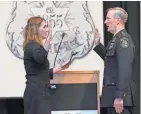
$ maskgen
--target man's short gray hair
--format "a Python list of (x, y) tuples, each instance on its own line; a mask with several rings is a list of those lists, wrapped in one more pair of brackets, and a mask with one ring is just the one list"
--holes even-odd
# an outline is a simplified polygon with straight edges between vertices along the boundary
[(123, 8), (117, 7), (113, 7), (115, 8), (109, 8), (107, 11), (107, 12), (113, 10), (111, 11), (115, 11), (114, 14), (114, 16), (119, 16), (124, 23), (126, 23), (126, 22), (128, 18), (128, 14)]

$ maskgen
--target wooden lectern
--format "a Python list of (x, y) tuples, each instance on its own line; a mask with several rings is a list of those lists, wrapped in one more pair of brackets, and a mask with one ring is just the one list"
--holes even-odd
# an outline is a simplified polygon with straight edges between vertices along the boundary
[[(90, 88), (92, 89), (87, 91), (85, 90), (84, 90), (84, 94), (85, 94), (88, 94), (84, 97), (87, 98), (91, 95), (91, 98), (94, 97), (90, 94), (93, 94), (95, 96), (95, 100), (93, 100), (96, 105), (97, 109), (97, 113), (100, 114), (100, 93), (99, 76), (99, 71), (62, 71), (58, 73), (54, 75), (54, 79), (52, 80), (51, 81), (51, 85), (59, 84), (66, 85), (64, 84), (68, 85), (71, 84), (71, 86), (69, 86), (69, 88), (63, 90), (59, 90), (62, 92), (56, 92), (54, 93), (53, 104), (54, 110), (66, 110), (62, 107), (64, 106), (60, 107), (64, 104), (59, 104), (59, 102), (61, 103), (63, 102), (65, 103), (64, 107), (68, 107), (67, 106), (67, 104), (72, 104), (67, 102), (70, 102), (66, 100), (71, 99), (69, 95), (69, 97), (65, 99), (66, 96), (71, 94), (75, 96), (73, 97), (77, 97), (76, 98), (74, 101), (72, 97), (71, 103), (72, 102), (76, 102), (72, 105), (73, 106), (78, 104), (81, 105), (81, 107), (84, 107), (84, 111), (86, 109), (87, 105), (86, 106), (82, 106), (82, 105), (83, 104), (85, 105), (89, 100), (85, 100), (84, 102), (86, 103), (83, 103), (82, 104), (84, 96), (83, 94), (83, 97), (80, 101), (81, 103), (77, 103), (77, 101), (75, 100), (79, 99), (79, 95), (81, 97), (83, 93), (77, 91), (82, 90), (82, 85), (80, 89), (76, 87), (78, 87), (81, 84), (86, 84), (84, 85), (91, 84), (95, 84), (96, 86), (95, 91), (97, 91), (93, 93), (94, 90), (93, 87), (87, 87), (87, 89), (90, 89)], [(75, 107), (70, 108), (72, 106), (68, 105), (69, 108), (73, 110)], [(74, 87), (72, 86), (76, 84), (78, 84), (79, 85)], [(61, 96), (62, 96), (62, 100), (59, 101), (59, 99), (61, 99)], [(89, 101), (88, 104), (89, 105), (92, 105), (92, 103), (89, 104)], [(92, 109), (88, 107), (89, 111), (90, 110)], [(86, 89), (84, 86), (83, 86), (84, 89)], [(73, 87), (71, 90), (70, 87)], [(75, 89), (75, 91), (72, 90)], [(77, 94), (81, 93), (80, 94), (80, 95)], [(55, 98), (56, 100), (56, 101), (54, 100)], [(95, 102), (96, 99), (97, 102)], [(60, 108), (60, 109), (58, 108), (59, 106)], [(54, 95), (57, 94), (59, 95)], [(59, 94), (63, 94), (61, 95)], [(57, 102), (58, 104), (56, 104)], [(89, 106), (91, 107), (93, 106)], [(73, 92), (70, 92), (71, 91)], [(71, 93), (68, 93), (69, 92)], [(88, 92), (90, 93), (87, 93)], [(67, 108), (66, 109), (67, 111)]]

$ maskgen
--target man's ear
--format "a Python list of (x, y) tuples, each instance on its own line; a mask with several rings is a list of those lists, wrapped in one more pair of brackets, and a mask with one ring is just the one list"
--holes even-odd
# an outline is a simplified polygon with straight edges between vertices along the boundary
[(117, 25), (120, 23), (121, 19), (119, 16), (114, 17), (116, 18)]

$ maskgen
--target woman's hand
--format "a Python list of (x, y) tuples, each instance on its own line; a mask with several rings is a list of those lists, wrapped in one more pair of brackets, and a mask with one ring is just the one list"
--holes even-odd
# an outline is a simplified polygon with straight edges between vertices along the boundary
[(61, 65), (57, 65), (54, 69), (53, 67), (53, 73), (56, 73), (62, 70), (64, 70), (68, 68), (70, 64), (71, 63), (68, 63), (63, 66)]

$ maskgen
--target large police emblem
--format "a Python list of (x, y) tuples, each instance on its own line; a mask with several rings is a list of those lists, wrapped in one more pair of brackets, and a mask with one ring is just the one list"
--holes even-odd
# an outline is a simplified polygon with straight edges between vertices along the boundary
[(51, 2), (35, 1), (26, 1), (24, 2), (13, 2), (13, 8), (11, 13), (11, 17), (7, 26), (6, 33), (6, 42), (10, 50), (17, 58), (22, 59), (23, 57), (23, 53), (22, 44), (24, 39), (23, 35), (24, 31), (24, 28), (28, 19), (33, 16), (41, 16), (43, 17), (50, 23), (51, 27), (51, 44), (48, 56), (49, 62), (50, 60), (51, 67), (58, 64), (62, 64), (71, 59), (72, 60), (83, 57), (88, 54), (91, 49), (92, 49), (94, 45), (94, 41), (95, 27), (88, 8), (87, 2), (83, 1), (82, 2), (64, 1)]

